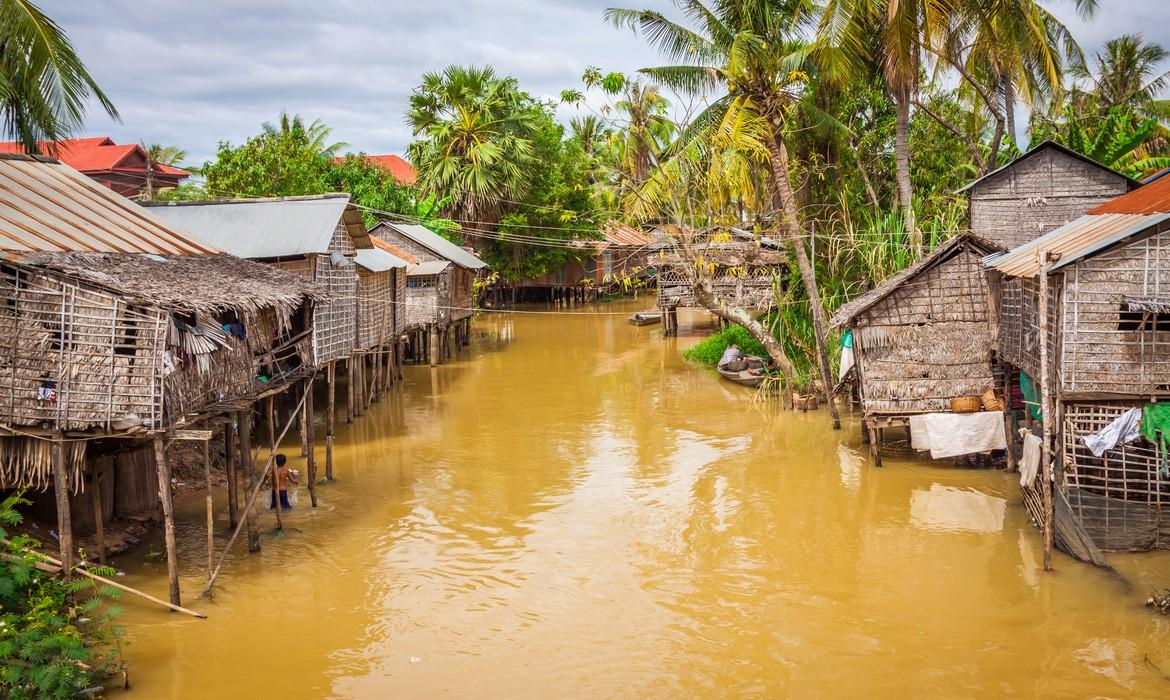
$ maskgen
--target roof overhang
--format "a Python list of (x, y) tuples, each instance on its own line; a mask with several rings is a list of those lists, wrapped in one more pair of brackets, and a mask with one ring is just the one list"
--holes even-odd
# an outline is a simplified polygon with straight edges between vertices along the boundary
[(1054, 271), (1099, 252), (1165, 221), (1170, 218), (1170, 213), (1153, 214), (1087, 214), (1036, 239), (1004, 253), (1000, 253), (984, 257), (983, 263), (1007, 276), (1018, 277), (1035, 277), (1040, 273), (1042, 256), (1051, 255), (1054, 259), (1048, 266), (1049, 271)]

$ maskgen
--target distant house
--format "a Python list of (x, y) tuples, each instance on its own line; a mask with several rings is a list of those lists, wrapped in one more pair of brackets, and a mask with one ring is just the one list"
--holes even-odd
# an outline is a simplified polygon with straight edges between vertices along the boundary
[[(149, 181), (154, 189), (174, 187), (190, 175), (186, 171), (159, 163), (151, 163), (145, 150), (137, 144), (118, 145), (108, 136), (65, 140), (57, 142), (57, 159), (109, 188), (118, 194), (131, 198), (142, 197)], [(0, 153), (24, 153), (24, 148), (17, 142), (0, 142)], [(41, 152), (51, 153), (50, 143), (41, 142)]]
[[(417, 179), (417, 174), (413, 166), (406, 160), (398, 155), (390, 154), (383, 155), (363, 155), (366, 163), (380, 168), (390, 173), (400, 185), (413, 185)], [(344, 157), (334, 158), (334, 163), (343, 161)]]
[(1052, 141), (1044, 141), (1008, 164), (968, 184), (958, 191), (968, 193), (970, 228), (977, 237), (1005, 250), (1021, 245), (1073, 220), (1095, 205), (1134, 189), (1139, 183), (1079, 153)]
[(448, 345), (448, 329), (455, 327), (457, 344), (467, 345), (473, 302), (473, 281), (478, 273), (487, 269), (487, 265), (472, 253), (420, 225), (386, 222), (382, 221), (369, 230), (370, 237), (389, 245), (383, 249), (409, 263), (406, 284), (406, 323), (413, 353), (416, 360), (426, 355), (432, 364), (438, 364)]

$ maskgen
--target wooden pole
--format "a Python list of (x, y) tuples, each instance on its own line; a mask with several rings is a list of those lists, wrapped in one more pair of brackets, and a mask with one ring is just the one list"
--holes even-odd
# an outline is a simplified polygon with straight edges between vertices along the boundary
[(396, 354), (396, 365), (397, 381), (401, 382), (404, 379), (403, 368), (405, 357), (405, 347), (400, 343), (396, 343), (395, 356)]
[(1052, 411), (1050, 399), (1049, 372), (1049, 282), (1048, 278), (1050, 254), (1042, 251), (1039, 278), (1040, 367), (1041, 377), (1042, 437), (1042, 452), (1041, 463), (1043, 504), (1044, 510), (1043, 535), (1044, 539), (1043, 560), (1045, 570), (1052, 570), (1051, 562), (1054, 537), (1054, 472), (1052, 460)]
[(225, 454), (226, 468), (228, 483), (229, 528), (235, 528), (238, 522), (238, 482), (235, 428), (230, 418), (224, 428)]
[[(306, 436), (306, 416), (303, 412), (300, 417), (299, 429), (300, 451), (302, 457), (306, 457), (308, 453), (308, 446)], [(302, 393), (304, 390), (304, 386), (302, 383), (301, 389)]]
[(307, 478), (312, 507), (316, 508), (318, 504), (316, 487), (317, 483), (313, 428), (313, 382), (315, 375), (306, 378), (305, 393), (305, 398), (303, 412), (305, 416), (307, 451)]
[(159, 497), (163, 507), (165, 543), (168, 574), (170, 603), (177, 606), (181, 604), (175, 532), (170, 470), (163, 436), (156, 434), (153, 439), (153, 443), (159, 486)]
[(439, 332), (437, 324), (431, 324), (429, 330), (428, 348), (429, 352), (429, 362), (430, 366), (437, 366), (439, 363)]
[[(267, 420), (270, 450), (270, 457), (274, 458), (277, 452), (278, 444), (276, 434), (276, 416), (274, 406), (274, 398), (271, 396), (266, 399)], [(277, 530), (283, 530), (283, 526), (278, 487), (278, 479), (274, 476), (271, 487), (271, 494)], [(303, 436), (304, 422), (302, 414), (301, 427)]]
[[(248, 513), (254, 513), (254, 503), (263, 483), (263, 479), (269, 472), (275, 460), (275, 454), (269, 454), (263, 473), (256, 479), (253, 471), (249, 470), (253, 475), (254, 484), (249, 485), (248, 496), (245, 507)], [(231, 549), (241, 530), (239, 524), (229, 539), (219, 560), (199, 597), (206, 595), (211, 589), (230, 553)], [(278, 444), (283, 439), (292, 425), (305, 403), (306, 398), (302, 397), (301, 401), (296, 408), (277, 439)], [(243, 423), (241, 423), (241, 441), (244, 437)], [(259, 548), (257, 533), (257, 551)], [(248, 537), (251, 539), (251, 532)]]
[(1004, 375), (1003, 394), (1004, 425), (1007, 448), (1007, 466), (1009, 471), (1016, 471), (1016, 463), (1014, 451), (1015, 435), (1012, 429), (1012, 412), (1011, 408), (1012, 384), (1011, 380), (1013, 372), (1012, 368), (1005, 363), (1001, 363)]
[(209, 576), (214, 563), (214, 528), (212, 487), (210, 453), (210, 440), (204, 440), (203, 445), (203, 453), (205, 480), (206, 496), (207, 545), (208, 571)]
[(346, 423), (352, 423), (354, 418), (354, 382), (355, 378), (354, 374), (353, 355), (346, 359), (348, 379), (347, 384), (347, 412)]
[(102, 505), (102, 490), (100, 480), (101, 475), (95, 461), (91, 466), (91, 500), (95, 523), (98, 559), (100, 564), (104, 566), (106, 562), (105, 552), (106, 546), (104, 534), (104, 515)]
[(71, 580), (73, 567), (73, 545), (68, 472), (65, 463), (63, 433), (59, 429), (54, 431), (51, 449), (51, 456), (54, 479), (54, 489), (56, 502), (58, 538), (64, 578), (67, 582)]
[[(258, 486), (251, 447), (252, 410), (250, 409), (239, 412), (238, 417), (241, 465), (245, 475), (245, 491), (251, 494)], [(246, 503), (245, 516), (248, 533), (248, 550), (252, 553), (259, 552), (261, 548), (259, 532), (259, 518), (251, 499)], [(235, 532), (240, 531), (238, 522)]]
[(333, 481), (333, 457), (335, 422), (335, 365), (331, 364), (326, 369), (327, 385), (326, 441), (325, 470), (325, 477), (327, 481)]

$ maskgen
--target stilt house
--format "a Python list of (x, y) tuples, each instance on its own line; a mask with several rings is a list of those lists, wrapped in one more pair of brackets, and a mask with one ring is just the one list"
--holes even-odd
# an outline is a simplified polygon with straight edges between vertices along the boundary
[[(1170, 400), (1170, 237), (1170, 178), (1163, 178), (1088, 210), (1087, 214), (1027, 244), (986, 260), (1004, 278), (998, 351), (1005, 362), (1039, 382), (1042, 375), (1041, 358), (1042, 336), (1048, 360), (1049, 385), (1040, 387), (1041, 407), (1052, 411), (1057, 501), (1065, 501), (1082, 529), (1102, 551), (1170, 549), (1170, 520), (1163, 511), (1170, 502), (1170, 456), (1159, 414)], [(1150, 438), (1134, 438), (1133, 425), (1115, 439), (1092, 438), (1132, 408), (1142, 411), (1142, 432)], [(1024, 486), (1025, 501), (1037, 523), (1047, 518), (1041, 503), (1040, 476)], [(1045, 330), (1040, 310), (1045, 304), (1048, 308)], [(1042, 289), (1041, 276), (1047, 276), (1046, 289)]]
[[(228, 254), (56, 161), (36, 157), (0, 155), (0, 399), (0, 489), (54, 486), (62, 560), (68, 563), (73, 555), (73, 511), (83, 502), (100, 543), (102, 527), (114, 513), (150, 508), (161, 500), (170, 525), (170, 476), (165, 460), (118, 458), (146, 438), (153, 439), (156, 454), (165, 454), (164, 435), (237, 408), (281, 387), (309, 360), (309, 345), (296, 334), (295, 321), (308, 313), (319, 290), (308, 281)], [(171, 540), (168, 547), (173, 601), (179, 596)]]

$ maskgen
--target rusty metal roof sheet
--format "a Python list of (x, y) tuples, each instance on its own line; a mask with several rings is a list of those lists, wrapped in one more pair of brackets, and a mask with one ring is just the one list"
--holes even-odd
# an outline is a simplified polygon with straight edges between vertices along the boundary
[(604, 243), (608, 245), (629, 246), (647, 246), (651, 241), (649, 236), (637, 229), (612, 219), (599, 230), (604, 237)]
[(321, 195), (290, 197), (148, 203), (148, 208), (163, 219), (193, 231), (231, 253), (243, 258), (273, 258), (327, 253), (339, 222), (344, 222), (357, 248), (371, 248), (359, 211), (351, 205), (348, 193), (333, 193)]
[(1170, 212), (1170, 178), (1160, 177), (1126, 194), (1118, 196), (1091, 209), (1086, 213), (1093, 214), (1154, 214)]
[(1102, 214), (1087, 214), (1032, 241), (1009, 251), (984, 258), (984, 264), (996, 269), (1005, 275), (1019, 277), (1031, 277), (1039, 274), (1041, 253), (1052, 253), (1057, 257), (1049, 269), (1056, 270), (1126, 239), (1170, 218), (1170, 213), (1142, 214), (1106, 213)]
[(51, 159), (3, 153), (0, 157), (0, 252), (44, 252), (145, 253), (164, 255), (203, 254), (222, 252), (216, 246), (174, 224), (164, 221), (136, 203), (104, 187), (70, 167)]

